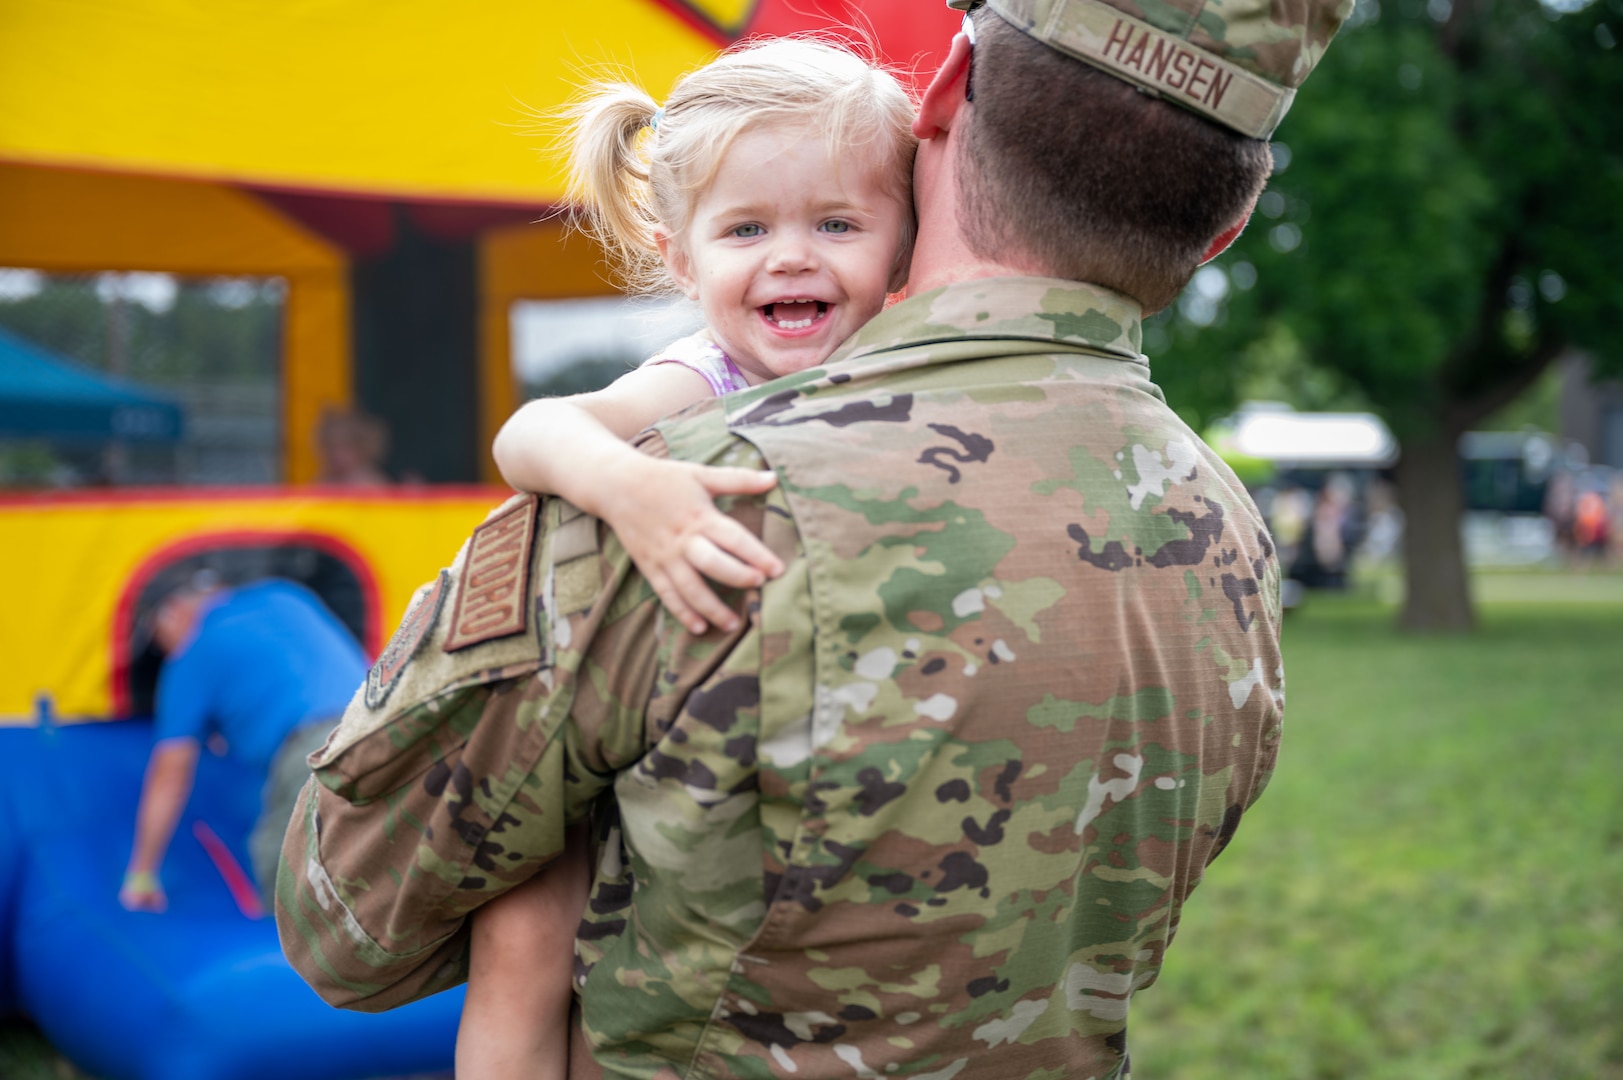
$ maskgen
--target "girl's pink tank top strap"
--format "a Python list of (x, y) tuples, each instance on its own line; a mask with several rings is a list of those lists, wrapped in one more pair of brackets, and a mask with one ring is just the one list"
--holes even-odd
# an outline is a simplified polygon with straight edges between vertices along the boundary
[(712, 393), (716, 396), (747, 388), (748, 383), (736, 365), (711, 339), (706, 332), (701, 331), (673, 343), (647, 359), (642, 366), (670, 363), (678, 364), (695, 372), (705, 379)]

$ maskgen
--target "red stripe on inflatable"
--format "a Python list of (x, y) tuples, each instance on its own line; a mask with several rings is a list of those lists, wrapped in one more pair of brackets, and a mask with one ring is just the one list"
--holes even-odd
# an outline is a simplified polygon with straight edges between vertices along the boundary
[(223, 841), (203, 821), (194, 821), (193, 832), (221, 876), (236, 905), (244, 916), (251, 919), (263, 918), (266, 912), (253, 883)]

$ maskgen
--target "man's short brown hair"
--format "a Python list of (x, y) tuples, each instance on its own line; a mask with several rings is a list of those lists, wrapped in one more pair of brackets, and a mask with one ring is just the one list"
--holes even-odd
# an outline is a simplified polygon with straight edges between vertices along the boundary
[(1019, 252), (1053, 276), (1099, 284), (1139, 300), (1146, 314), (1164, 308), (1179, 294), (1212, 241), (1240, 218), (1267, 180), (1272, 160), (1266, 141), (1245, 137), (1141, 92), (1124, 81), (1045, 46), (984, 9), (973, 15), (978, 38), (971, 61), (972, 101), (958, 159), (963, 237), (974, 253), (990, 259)]

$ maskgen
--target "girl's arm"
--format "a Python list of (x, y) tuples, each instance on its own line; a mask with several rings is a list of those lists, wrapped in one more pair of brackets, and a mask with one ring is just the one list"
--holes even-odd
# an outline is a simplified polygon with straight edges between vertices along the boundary
[(648, 457), (628, 445), (627, 440), (661, 418), (711, 395), (703, 377), (679, 364), (661, 364), (633, 370), (603, 390), (568, 397), (539, 399), (522, 406), (499, 432), (492, 451), (504, 478), (514, 489), (559, 494), (582, 509), (608, 522), (667, 609), (694, 633), (703, 633), (707, 620), (731, 631), (738, 619), (715, 595), (703, 577), (734, 587), (752, 587), (782, 571), (781, 563), (756, 537), (713, 505), (717, 495), (758, 494), (776, 483), (771, 471), (712, 467)]

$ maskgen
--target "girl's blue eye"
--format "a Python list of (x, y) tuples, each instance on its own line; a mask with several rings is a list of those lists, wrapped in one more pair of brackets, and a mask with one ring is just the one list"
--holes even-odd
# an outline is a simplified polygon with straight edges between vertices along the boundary
[(760, 226), (756, 224), (745, 224), (734, 227), (732, 234), (737, 237), (744, 238), (752, 238), (760, 235), (762, 231)]
[(831, 220), (824, 223), (822, 227), (825, 231), (835, 234), (841, 234), (848, 233), (851, 229), (851, 224), (843, 220)]

